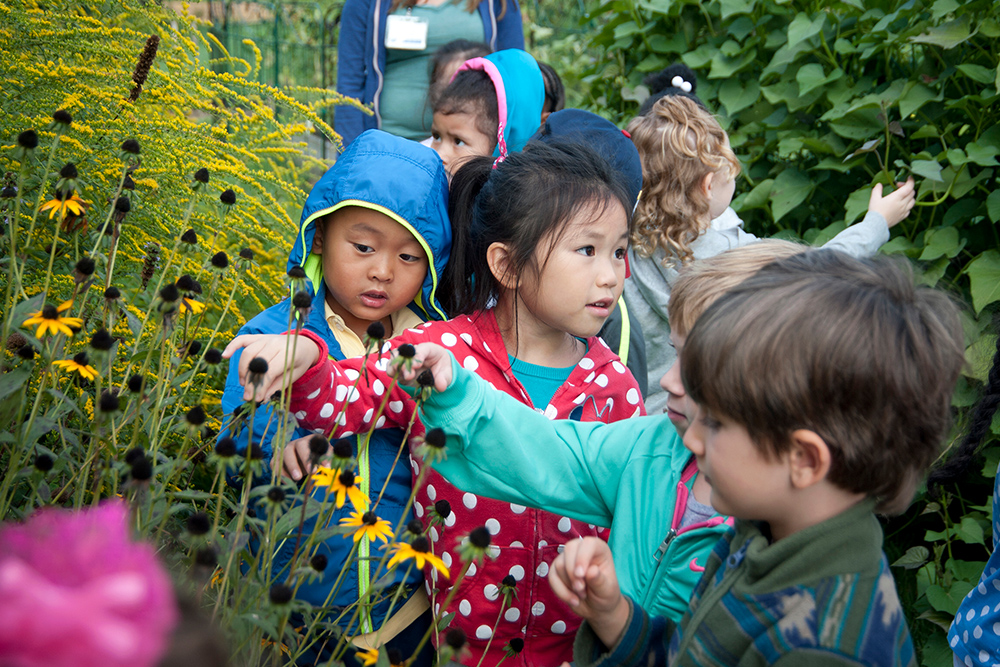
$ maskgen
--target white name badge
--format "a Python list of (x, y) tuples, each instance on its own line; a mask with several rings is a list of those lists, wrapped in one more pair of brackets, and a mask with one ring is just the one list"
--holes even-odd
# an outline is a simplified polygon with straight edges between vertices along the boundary
[(385, 45), (387, 49), (409, 50), (424, 50), (427, 45), (428, 24), (425, 20), (408, 15), (394, 15), (387, 16), (385, 39)]

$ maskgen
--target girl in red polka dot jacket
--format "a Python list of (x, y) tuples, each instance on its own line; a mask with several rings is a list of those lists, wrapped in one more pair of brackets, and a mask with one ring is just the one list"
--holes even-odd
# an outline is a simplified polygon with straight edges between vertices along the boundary
[[(462, 364), (495, 387), (554, 419), (610, 422), (645, 413), (636, 380), (618, 358), (596, 334), (618, 301), (625, 276), (631, 205), (626, 185), (600, 155), (585, 146), (535, 143), (494, 166), (492, 158), (475, 158), (457, 172), (452, 184), (449, 208), (454, 232), (453, 249), (440, 294), (451, 294), (450, 313), (466, 313), (446, 322), (429, 322), (384, 344), (379, 355), (341, 361), (329, 360), (322, 341), (303, 330), (296, 344), (291, 377), (302, 376), (291, 389), (298, 424), (342, 436), (369, 430), (381, 405), (385, 406), (374, 427), (407, 427), (416, 408), (413, 400), (387, 373), (390, 363), (402, 346), (434, 341), (451, 350)], [(446, 610), (440, 608), (451, 591), (452, 580), (427, 567), (427, 589), (437, 618), (454, 611), (450, 627), (464, 630), (471, 651), (460, 659), (465, 665), (525, 665), (547, 667), (571, 659), (573, 638), (580, 621), (553, 593), (545, 580), (550, 564), (570, 539), (586, 536), (606, 537), (606, 530), (568, 518), (460, 491), (431, 469), (421, 473), (422, 457), (411, 456), (410, 465), (425, 481), (416, 494), (415, 511), (427, 524), (433, 550), (456, 573), (461, 566), (455, 547), (473, 528), (484, 525), (490, 532), (493, 559), (469, 568)], [(241, 336), (226, 349), (226, 356), (245, 346), (240, 372), (248, 398), (272, 395), (281, 385), (288, 339), (280, 336)], [(293, 478), (308, 468), (308, 453), (286, 449), (285, 464)], [(249, 360), (263, 356), (271, 370), (256, 386), (247, 382)], [(422, 439), (414, 436), (410, 442), (412, 452)], [(417, 421), (411, 433), (424, 432)]]

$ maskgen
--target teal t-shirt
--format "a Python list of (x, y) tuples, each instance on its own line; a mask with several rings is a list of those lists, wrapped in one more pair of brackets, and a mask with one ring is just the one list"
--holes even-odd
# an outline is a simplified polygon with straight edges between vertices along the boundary
[(524, 362), (509, 355), (512, 373), (525, 388), (535, 408), (544, 409), (550, 402), (555, 393), (568, 379), (575, 366), (556, 368), (541, 366)]
[(465, 39), (482, 43), (485, 38), (484, 26), (478, 10), (471, 13), (465, 11), (465, 2), (457, 4), (447, 1), (437, 6), (416, 6), (411, 9), (396, 10), (395, 14), (408, 14), (428, 22), (427, 45), (423, 51), (392, 49), (387, 49), (383, 88), (379, 103), (382, 130), (413, 140), (422, 140), (430, 136), (432, 117), (432, 111), (427, 103), (431, 58), (438, 48), (456, 39)]

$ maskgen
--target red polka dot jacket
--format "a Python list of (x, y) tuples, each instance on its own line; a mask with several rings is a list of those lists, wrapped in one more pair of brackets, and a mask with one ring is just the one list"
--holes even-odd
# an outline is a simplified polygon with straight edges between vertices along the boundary
[[(506, 656), (511, 639), (523, 639), (523, 651), (504, 660), (505, 665), (550, 667), (572, 659), (572, 643), (581, 620), (553, 594), (546, 578), (550, 565), (566, 541), (583, 536), (607, 537), (607, 529), (557, 515), (460, 491), (434, 471), (428, 471), (425, 483), (416, 495), (415, 512), (428, 526), (434, 550), (456, 576), (462, 565), (455, 548), (471, 529), (485, 525), (492, 535), (491, 551), (495, 558), (469, 568), (447, 610), (439, 608), (451, 591), (452, 581), (428, 567), (426, 584), (436, 616), (456, 612), (450, 626), (465, 630), (471, 651), (459, 660), (466, 665), (481, 665), (491, 667)], [(340, 437), (368, 430), (385, 398), (386, 389), (393, 387), (375, 427), (407, 427), (415, 407), (413, 399), (386, 374), (393, 349), (404, 343), (433, 342), (448, 348), (463, 367), (474, 372), (493, 386), (554, 419), (611, 422), (645, 413), (636, 380), (604, 342), (595, 336), (587, 340), (588, 351), (547, 406), (533, 406), (525, 388), (512, 374), (506, 349), (491, 310), (442, 322), (431, 322), (407, 331), (384, 345), (380, 355), (332, 362), (322, 350), (321, 360), (294, 385), (290, 408), (301, 425)], [(448, 500), (453, 511), (444, 522), (431, 520), (435, 501)], [(509, 575), (514, 578), (516, 595), (501, 595), (501, 582)], [(411, 432), (411, 449), (424, 430), (418, 420)], [(419, 456), (410, 458), (415, 480), (420, 473)], [(357, 384), (359, 391), (351, 391), (363, 367), (368, 379)], [(322, 341), (304, 332), (322, 348)]]

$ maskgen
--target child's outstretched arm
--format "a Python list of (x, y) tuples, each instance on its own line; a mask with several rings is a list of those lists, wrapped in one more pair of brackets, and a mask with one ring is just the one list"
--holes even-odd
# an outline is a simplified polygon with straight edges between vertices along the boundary
[(868, 210), (878, 213), (884, 217), (890, 229), (907, 217), (915, 204), (915, 183), (912, 176), (904, 183), (897, 183), (895, 191), (883, 197), (883, 184), (876, 184), (873, 188), (870, 198)]
[[(250, 334), (236, 337), (225, 349), (222, 354), (223, 358), (228, 359), (238, 350), (243, 349), (238, 368), (238, 375), (240, 382), (244, 387), (244, 400), (266, 400), (277, 391), (281, 389), (286, 379), (286, 359), (288, 363), (288, 382), (293, 383), (299, 379), (314, 365), (320, 360), (320, 347), (307, 336), (298, 336), (298, 340), (293, 343), (288, 336), (279, 334)], [(267, 364), (259, 369), (250, 366), (260, 358)], [(290, 351), (290, 346), (294, 346), (294, 356)]]
[(628, 599), (621, 593), (610, 548), (605, 541), (592, 537), (587, 537), (573, 540), (564, 545), (564, 551), (553, 561), (549, 574), (549, 582), (556, 596), (568, 603), (575, 612), (589, 622), (593, 631), (606, 647), (613, 649), (621, 639), (630, 617), (630, 605)]

